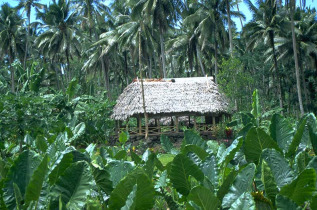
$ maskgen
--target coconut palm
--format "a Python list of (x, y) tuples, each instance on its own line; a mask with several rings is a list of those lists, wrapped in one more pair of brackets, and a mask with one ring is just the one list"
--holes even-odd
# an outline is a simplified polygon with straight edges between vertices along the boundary
[(27, 33), (25, 33), (26, 37), (25, 48), (24, 62), (23, 65), (24, 69), (26, 68), (26, 64), (27, 56), (28, 52), (29, 38), (31, 32), (30, 28), (31, 24), (30, 18), (31, 20), (31, 12), (32, 8), (35, 8), (35, 10), (43, 9), (44, 7), (44, 5), (40, 3), (39, 2), (38, 4), (39, 0), (20, 0), (19, 3), (16, 8), (18, 10), (23, 10), (23, 13), (26, 13), (27, 19), (28, 20), (27, 27)]
[(255, 7), (250, 0), (245, 0), (248, 4), (249, 8), (253, 13), (253, 20), (247, 24), (245, 26), (243, 30), (243, 35), (249, 40), (248, 44), (249, 48), (255, 48), (262, 40), (267, 41), (272, 51), (272, 57), (274, 66), (275, 74), (273, 74), (273, 78), (275, 76), (276, 91), (279, 99), (280, 108), (283, 108), (282, 92), (281, 87), (281, 83), (279, 75), (279, 70), (278, 68), (276, 48), (274, 40), (279, 27), (277, 12), (277, 7), (276, 0), (266, 0), (260, 3), (259, 8)]
[(199, 22), (195, 29), (195, 33), (199, 34), (199, 38), (201, 43), (201, 47), (202, 51), (213, 52), (214, 58), (214, 68), (215, 82), (217, 82), (218, 66), (218, 59), (219, 47), (223, 50), (227, 47), (227, 33), (225, 29), (225, 9), (223, 5), (220, 0), (207, 0), (195, 3), (198, 4), (197, 9), (193, 14), (188, 16), (187, 18), (189, 22)]
[(14, 8), (10, 7), (8, 3), (1, 5), (0, 14), (0, 47), (2, 54), (6, 55), (9, 62), (11, 78), (11, 88), (12, 92), (15, 92), (15, 73), (13, 67), (12, 69), (12, 64), (14, 60), (17, 56), (22, 60), (22, 55), (24, 52), (24, 43), (23, 41), (24, 37), (23, 30), (24, 30), (22, 26), (23, 20), (21, 16), (17, 14), (17, 12)]
[(40, 48), (44, 55), (48, 57), (52, 60), (56, 59), (59, 55), (59, 59), (66, 58), (67, 70), (68, 75), (71, 80), (70, 64), (70, 60), (75, 56), (80, 57), (81, 51), (81, 44), (79, 40), (79, 34), (77, 26), (77, 21), (78, 17), (76, 13), (70, 9), (70, 3), (65, 0), (58, 0), (58, 3), (54, 0), (52, 4), (51, 3), (45, 12), (39, 14), (40, 19), (44, 22), (43, 28), (47, 29), (35, 40), (36, 46)]

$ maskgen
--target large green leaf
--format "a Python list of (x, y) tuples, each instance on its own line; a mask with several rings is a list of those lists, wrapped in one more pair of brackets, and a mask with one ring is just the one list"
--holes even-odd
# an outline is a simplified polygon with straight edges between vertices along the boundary
[(276, 141), (278, 145), (283, 151), (287, 151), (293, 137), (293, 134), (294, 132), (292, 127), (288, 121), (280, 115), (278, 114), (274, 114), (271, 120), (270, 128), (270, 132), (272, 139)]
[(275, 202), (275, 198), (278, 192), (277, 186), (275, 182), (274, 177), (270, 168), (264, 159), (262, 162), (261, 175), (261, 179), (264, 186), (266, 196), (271, 200), (274, 205)]
[(251, 163), (250, 163), (243, 169), (241, 171), (237, 176), (234, 181), (232, 186), (230, 187), (229, 191), (224, 197), (222, 201), (222, 207), (225, 208), (230, 208), (233, 203), (245, 192), (247, 192), (251, 191), (251, 188), (253, 180), (255, 173), (255, 168), (256, 168), (255, 164)]
[(201, 181), (204, 179), (204, 175), (202, 171), (198, 168), (198, 166), (193, 163), (189, 158), (182, 154), (178, 154), (180, 155), (175, 156), (171, 164), (170, 174), (169, 174), (171, 182), (174, 188), (180, 193), (184, 195), (188, 195), (191, 189), (191, 185), (189, 179), (189, 175), (193, 176), (196, 180)]
[(206, 141), (203, 140), (198, 134), (191, 130), (186, 130), (184, 133), (184, 142), (187, 144), (192, 144), (200, 147), (205, 150), (207, 149), (207, 146)]
[(41, 192), (43, 184), (48, 168), (48, 157), (46, 154), (42, 161), (38, 167), (34, 172), (28, 185), (26, 189), (25, 200), (28, 205), (31, 201), (36, 201), (39, 199)]
[(119, 183), (121, 179), (125, 177), (128, 173), (134, 169), (134, 165), (133, 162), (114, 160), (116, 161), (113, 161), (109, 162), (105, 169), (110, 173), (110, 179), (112, 182), (114, 187)]
[(294, 168), (296, 173), (299, 174), (304, 170), (312, 158), (308, 153), (309, 152), (303, 151), (299, 152), (295, 157), (295, 163), (293, 168)]
[(218, 185), (218, 179), (219, 169), (217, 163), (216, 156), (215, 158), (214, 154), (211, 154), (210, 156), (206, 158), (204, 162), (201, 163), (200, 167), (205, 176), (210, 180), (214, 187), (217, 187)]
[(290, 145), (286, 154), (287, 157), (291, 157), (291, 156), (295, 155), (297, 149), (301, 141), (306, 124), (306, 119), (302, 121), (297, 130), (294, 136)]
[(220, 204), (220, 202), (216, 196), (211, 191), (206, 188), (201, 186), (196, 186), (198, 187), (193, 188), (188, 196), (188, 200), (190, 200), (194, 202), (203, 210), (215, 210), (219, 208)]
[(109, 172), (103, 169), (97, 168), (99, 167), (92, 166), (92, 170), (93, 176), (97, 186), (102, 190), (109, 196), (113, 189), (112, 185), (112, 181), (110, 180), (110, 176)]
[(278, 150), (279, 149), (277, 144), (262, 128), (258, 128), (252, 127), (249, 131), (246, 137), (245, 142), (244, 149), (245, 147), (245, 154), (247, 161), (256, 163), (257, 164), (261, 156), (262, 151), (267, 148), (273, 148)]
[(187, 145), (184, 147), (183, 148), (181, 152), (185, 155), (186, 155), (191, 152), (196, 154), (202, 161), (206, 159), (205, 158), (209, 155), (205, 150), (200, 147), (196, 145)]
[(256, 208), (254, 200), (250, 193), (246, 192), (245, 192), (233, 203), (232, 204), (229, 210), (255, 210)]
[(308, 126), (309, 132), (309, 136), (313, 149), (315, 154), (317, 154), (317, 133), (315, 132), (314, 131), (311, 125)]
[(71, 152), (63, 154), (61, 154), (61, 155), (56, 161), (52, 167), (52, 170), (49, 174), (49, 182), (51, 185), (55, 184), (55, 183), (58, 179), (60, 175), (64, 173), (64, 172), (73, 162), (73, 156)]
[(300, 210), (301, 208), (295, 203), (288, 198), (279, 194), (276, 197), (276, 204), (277, 210)]
[[(154, 199), (155, 191), (150, 179), (147, 176), (141, 169), (136, 169), (136, 170), (127, 175), (124, 179), (120, 181), (120, 182), (112, 192), (110, 196), (109, 203), (109, 209), (119, 209), (125, 205), (130, 207), (130, 209), (151, 209), (154, 204)], [(135, 190), (136, 187), (136, 192)]]
[(255, 117), (257, 125), (258, 127), (259, 125), (259, 124), (261, 113), (259, 100), (258, 91), (256, 88), (253, 93), (252, 99), (253, 103), (252, 101), (252, 107), (251, 114)]
[(160, 137), (160, 141), (163, 149), (164, 149), (165, 152), (170, 153), (171, 153), (172, 149), (174, 149), (174, 147), (170, 140), (169, 139), (166, 135), (161, 135)]
[(313, 196), (311, 200), (313, 201), (311, 203), (310, 206), (312, 210), (314, 209), (317, 209), (317, 195), (316, 195), (314, 196)]
[(8, 209), (14, 209), (16, 205), (14, 193), (14, 188), (13, 183), (15, 183), (19, 189), (20, 193), (24, 197), (28, 184), (33, 174), (33, 173), (38, 167), (41, 162), (41, 160), (39, 156), (34, 152), (30, 150), (27, 150), (22, 153), (19, 156), (14, 162), (9, 171), (5, 180), (4, 184), (3, 193), (4, 191), (3, 198), (5, 203)]
[(55, 184), (52, 189), (52, 193), (55, 199), (53, 201), (50, 206), (53, 209), (57, 208), (59, 201), (60, 196), (63, 204), (65, 204), (67, 209), (78, 209), (84, 207), (86, 203), (87, 196), (92, 187), (92, 178), (91, 173), (89, 169), (89, 165), (83, 161), (74, 163), (65, 170), (64, 174), (61, 175)]
[(234, 181), (236, 176), (238, 172), (234, 170), (232, 170), (225, 178), (218, 191), (217, 192), (217, 198), (218, 196), (219, 200), (223, 200), (223, 198), (228, 192), (230, 187)]
[(226, 166), (234, 157), (236, 153), (241, 147), (243, 143), (243, 138), (241, 137), (233, 141), (231, 145), (222, 153), (218, 161), (219, 166), (220, 165), (223, 165), (223, 167), (227, 167)]
[(315, 183), (316, 181), (316, 175), (315, 170), (310, 168), (311, 169), (306, 169), (291, 183), (287, 185), (286, 185), (281, 189), (280, 194), (286, 196), (292, 200), (298, 205), (303, 205), (305, 201), (309, 201), (310, 200), (313, 193), (316, 189)]
[(263, 159), (268, 165), (269, 166), (274, 177), (274, 179), (278, 187), (280, 188), (289, 183), (294, 179), (294, 173), (289, 165), (289, 164), (285, 158), (281, 155), (281, 153), (273, 149), (265, 149), (262, 154)]

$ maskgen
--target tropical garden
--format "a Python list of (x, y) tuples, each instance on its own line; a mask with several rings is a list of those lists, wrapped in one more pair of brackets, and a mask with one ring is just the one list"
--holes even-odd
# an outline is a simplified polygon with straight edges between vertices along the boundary
[[(47, 6), (38, 0), (20, 0), (15, 7), (5, 2), (0, 9), (0, 209), (313, 209), (317, 209), (317, 24), (316, 8), (306, 7), (306, 2), (264, 0), (256, 2), (245, 0), (252, 15), (251, 21), (245, 23), (245, 14), (239, 10), (240, 1), (224, 0), (171, 0), (121, 0), (106, 2), (95, 0), (52, 0)], [(221, 91), (227, 96), (234, 114), (231, 121), (222, 125), (234, 132), (229, 145), (204, 139), (194, 129), (186, 129), (180, 146), (175, 146), (169, 137), (162, 135), (160, 139), (161, 148), (156, 150), (144, 144), (134, 146), (125, 132), (115, 137), (115, 123), (110, 117), (116, 99), (126, 86), (136, 78), (158, 78), (197, 77), (206, 75), (213, 76)], [(226, 138), (224, 133), (218, 138)]]

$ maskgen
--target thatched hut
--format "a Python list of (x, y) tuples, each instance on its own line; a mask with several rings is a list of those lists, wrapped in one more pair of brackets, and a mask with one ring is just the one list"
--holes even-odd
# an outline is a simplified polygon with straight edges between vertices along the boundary
[[(221, 121), (225, 117), (229, 116), (228, 107), (228, 103), (224, 95), (220, 93), (217, 86), (213, 81), (213, 77), (196, 77), (192, 78), (157, 79), (147, 79), (143, 80), (144, 93), (146, 113), (150, 119), (155, 119), (155, 126), (149, 129), (149, 135), (157, 135), (162, 133), (160, 119), (165, 118), (170, 119), (170, 128), (164, 130), (171, 132), (180, 132), (179, 127), (179, 118), (186, 116), (188, 120), (187, 126), (194, 126), (200, 130), (208, 131), (208, 127), (212, 126)], [(135, 128), (127, 128), (131, 134), (144, 134), (144, 128), (142, 124), (142, 119), (144, 115), (141, 84), (140, 80), (136, 80), (125, 88), (122, 94), (118, 97), (116, 106), (114, 108), (112, 118), (119, 121), (126, 121), (132, 118), (137, 118), (138, 126)], [(198, 121), (197, 123), (196, 121), (197, 116), (203, 116)]]

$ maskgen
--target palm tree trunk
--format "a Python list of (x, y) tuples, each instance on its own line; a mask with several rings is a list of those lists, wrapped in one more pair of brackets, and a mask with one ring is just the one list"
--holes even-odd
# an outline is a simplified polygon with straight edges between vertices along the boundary
[(129, 77), (128, 72), (128, 64), (127, 55), (127, 51), (124, 51), (124, 55), (125, 69), (126, 84), (127, 87), (129, 83), (129, 80), (128, 75)]
[(101, 58), (102, 71), (103, 71), (105, 75), (104, 74), (105, 78), (105, 87), (107, 92), (107, 96), (109, 99), (110, 101), (111, 97), (110, 90), (109, 80), (109, 76), (108, 67), (107, 60), (106, 58), (105, 60), (103, 55)]
[(214, 75), (215, 73), (214, 80), (217, 85), (217, 76), (218, 72), (217, 59), (218, 61), (217, 55), (218, 51), (217, 53), (217, 43), (215, 40), (215, 53), (214, 58), (215, 56), (215, 70)]
[(269, 36), (270, 36), (270, 40), (273, 54), (273, 58), (275, 73), (277, 95), (278, 95), (280, 108), (283, 108), (283, 103), (281, 87), (281, 83), (279, 75), (277, 60), (276, 51), (275, 52), (274, 36), (274, 32), (272, 31), (270, 31)]
[(230, 52), (231, 58), (233, 55), (233, 46), (231, 26), (230, 10), (229, 0), (226, 0), (227, 17), (228, 25), (229, 36), (230, 50), (229, 48)]
[[(243, 18), (239, 17), (241, 26), (241, 30), (243, 28), (243, 24), (242, 19)], [(238, 13), (239, 11), (240, 13), (239, 6), (238, 0), (236, 0), (237, 9)]]
[(30, 34), (29, 35), (30, 31), (30, 13), (28, 13), (28, 23), (27, 30), (28, 30), (26, 34), (26, 39), (25, 48), (25, 52), (24, 56), (23, 65), (24, 71), (26, 68), (26, 62), (28, 51), (28, 41)]
[(205, 76), (206, 75), (202, 61), (201, 56), (200, 50), (199, 47), (196, 47), (197, 55), (199, 62), (200, 66), (203, 76)]
[(293, 0), (290, 8), (291, 12), (291, 29), (292, 35), (293, 49), (295, 64), (296, 82), (297, 88), (298, 98), (300, 109), (301, 116), (305, 115), (304, 114), (304, 110), (303, 106), (301, 90), (300, 79), (299, 69), (297, 53), (296, 42), (295, 32), (294, 19), (294, 11), (296, 3), (296, 0)]
[(164, 40), (163, 33), (163, 29), (164, 28), (160, 27), (160, 39), (161, 53), (162, 69), (163, 73), (163, 77), (166, 78), (166, 73), (165, 54)]
[(10, 64), (9, 69), (10, 67), (11, 81), (11, 90), (14, 94), (15, 90), (15, 74), (14, 70), (12, 66), (13, 60), (11, 55), (9, 55), (9, 60)]
[(148, 118), (146, 110), (145, 101), (144, 89), (142, 71), (142, 63), (141, 48), (142, 50), (141, 45), (141, 28), (139, 31), (139, 68), (141, 84), (142, 99), (142, 103), (144, 114), (146, 130), (145, 131), (145, 139), (148, 139)]

